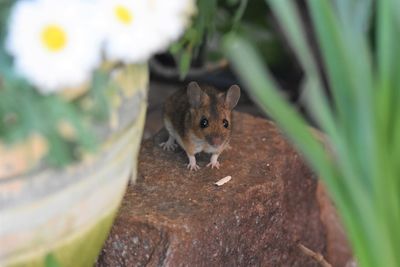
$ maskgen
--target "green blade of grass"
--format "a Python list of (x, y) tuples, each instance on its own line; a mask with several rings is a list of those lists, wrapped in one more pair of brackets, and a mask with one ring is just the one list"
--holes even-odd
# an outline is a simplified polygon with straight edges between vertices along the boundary
[[(282, 98), (276, 90), (276, 86), (271, 77), (267, 78), (265, 66), (260, 62), (259, 57), (253, 48), (245, 41), (235, 36), (230, 35), (225, 38), (224, 45), (227, 54), (240, 74), (248, 88), (252, 88), (251, 92), (254, 100), (262, 107), (268, 107), (268, 113), (274, 117), (280, 125), (289, 135), (294, 141), (310, 162), (311, 166), (319, 172), (329, 186), (333, 195), (338, 196), (342, 195), (342, 199), (337, 198), (337, 202), (342, 202), (341, 206), (345, 209), (345, 205), (349, 205), (347, 201), (342, 201), (348, 197), (343, 197), (343, 189), (342, 180), (331, 178), (340, 176), (326, 153), (319, 142), (315, 140), (305, 122)], [(359, 199), (358, 207), (362, 210), (368, 209), (368, 202), (363, 192), (358, 186), (354, 186), (354, 193)], [(354, 180), (344, 180), (347, 184), (354, 185)]]
[[(254, 100), (262, 107), (265, 107), (267, 103), (264, 102), (268, 99), (274, 99), (274, 105), (268, 105), (269, 109), (268, 112), (278, 120), (283, 128), (289, 132), (298, 132), (298, 137), (295, 137), (300, 145), (307, 150), (309, 154), (318, 155), (318, 157), (309, 157), (314, 159), (313, 165), (318, 166), (324, 166), (328, 168), (328, 160), (321, 145), (314, 139), (304, 121), (282, 98), (277, 92), (276, 87), (272, 79), (267, 79), (263, 70), (265, 69), (252, 48), (245, 42), (241, 39), (233, 35), (228, 35), (224, 41), (224, 47), (235, 66), (239, 71), (244, 79), (245, 83), (253, 87), (262, 89), (252, 91)], [(244, 66), (242, 64), (238, 64), (240, 61), (249, 63)]]
[[(351, 165), (352, 159), (348, 157), (349, 153), (348, 148), (338, 134), (329, 106), (325, 98), (321, 93), (321, 84), (318, 71), (311, 52), (305, 39), (305, 35), (299, 15), (293, 1), (281, 0), (268, 0), (272, 8), (287, 36), (300, 62), (308, 77), (306, 83), (309, 90), (309, 102), (311, 107), (312, 113), (318, 117), (317, 121), (327, 132), (336, 148), (342, 157), (338, 160), (342, 162), (341, 166), (347, 169), (347, 177), (355, 177), (354, 171)], [(367, 16), (369, 4), (364, 7), (362, 14), (361, 19), (355, 20), (356, 24), (354, 28), (365, 28), (366, 21), (368, 20)], [(363, 62), (364, 68), (359, 68), (361, 73), (370, 73), (370, 62)], [(368, 110), (368, 101), (360, 101), (359, 109)], [(364, 88), (371, 87), (371, 82), (368, 78), (363, 78), (364, 82)], [(370, 117), (368, 112), (363, 116), (364, 124), (368, 125)], [(362, 50), (366, 53), (361, 59), (369, 59), (366, 49)], [(364, 143), (371, 144), (371, 137), (368, 137), (369, 141)], [(364, 147), (360, 143), (358, 147)], [(363, 131), (363, 133), (371, 131)], [(366, 94), (363, 93), (361, 97)], [(361, 138), (362, 142), (365, 140)]]
[[(329, 108), (329, 104), (322, 92), (322, 85), (319, 76), (319, 72), (309, 47), (305, 38), (305, 33), (303, 28), (302, 30), (302, 23), (298, 12), (293, 1), (283, 0), (266, 0), (270, 4), (275, 14), (278, 18), (281, 26), (284, 30), (289, 41), (307, 75), (305, 83), (306, 88), (308, 89), (306, 93), (308, 94), (307, 101), (309, 103), (311, 114), (317, 117), (318, 122), (330, 137), (331, 145), (333, 145), (340, 156), (337, 160), (338, 160), (347, 177), (354, 177), (356, 180), (356, 175), (351, 163), (353, 159), (349, 157), (351, 154), (348, 147), (339, 134), (337, 127), (334, 122), (332, 112)], [(353, 184), (354, 186), (363, 187), (362, 181), (357, 181), (357, 184)]]
[[(322, 53), (332, 91), (337, 108), (338, 114), (338, 124), (341, 129), (342, 134), (346, 135), (346, 145), (353, 153), (358, 153), (358, 156), (350, 159), (352, 164), (358, 173), (363, 173), (359, 177), (367, 180), (368, 190), (372, 192), (371, 188), (373, 177), (376, 172), (373, 164), (366, 165), (362, 163), (372, 161), (371, 155), (374, 155), (374, 147), (372, 142), (374, 131), (372, 116), (371, 103), (372, 85), (371, 64), (369, 59), (367, 46), (361, 33), (351, 31), (351, 26), (348, 30), (341, 26), (337, 18), (333, 11), (332, 5), (327, 0), (309, 0), (308, 3)], [(357, 60), (352, 60), (352, 57), (356, 52), (358, 56)]]
[(378, 10), (377, 15), (377, 29), (378, 29), (376, 37), (377, 49), (378, 75), (380, 87), (384, 90), (390, 90), (392, 81), (391, 77), (393, 77), (393, 60), (397, 60), (393, 56), (393, 44), (394, 38), (391, 24), (393, 23), (392, 19), (391, 0), (382, 0), (377, 3)]
[(339, 126), (347, 128), (356, 119), (353, 117), (354, 111), (353, 101), (354, 97), (352, 87), (349, 77), (350, 74), (347, 69), (347, 60), (343, 52), (344, 46), (339, 30), (334, 22), (333, 16), (324, 0), (325, 5), (321, 5), (321, 1), (310, 1), (308, 1), (311, 15), (320, 46), (328, 77), (329, 82), (332, 88), (331, 89), (336, 109), (340, 122)]
[(246, 8), (248, 4), (248, 0), (240, 0), (240, 3), (238, 8), (234, 15), (232, 22), (232, 30), (234, 31), (237, 29), (246, 9)]
[(280, 96), (276, 91), (276, 86), (263, 65), (260, 61), (259, 57), (252, 47), (246, 41), (234, 36), (227, 36), (224, 42), (224, 47), (227, 54), (238, 71), (246, 85), (250, 88), (254, 98), (263, 108), (268, 107), (268, 113), (274, 117), (282, 128), (288, 133), (290, 138), (294, 141), (309, 161), (312, 167), (319, 172), (324, 180), (327, 184), (334, 199), (340, 210), (353, 241), (357, 244), (359, 254), (365, 259), (369, 259), (373, 262), (375, 262), (373, 255), (369, 255), (367, 246), (372, 245), (375, 236), (369, 234), (374, 225), (376, 224), (366, 192), (360, 188), (354, 179), (347, 179), (334, 167), (334, 163), (328, 158), (326, 153), (310, 133), (304, 121)]
[[(319, 73), (315, 62), (306, 40), (305, 39), (305, 35), (299, 15), (293, 1), (279, 0), (268, 0), (273, 10), (286, 34), (301, 64), (307, 75), (305, 84), (308, 89), (305, 93), (309, 93), (307, 99), (310, 107), (311, 113), (317, 117), (317, 121), (328, 134), (332, 143), (340, 156), (337, 160), (338, 160), (347, 177), (354, 177), (353, 179), (357, 178), (352, 163), (354, 159), (350, 158), (351, 154), (348, 147), (339, 134), (333, 119), (332, 112), (330, 109), (325, 97), (321, 92), (322, 86), (319, 77)], [(363, 187), (362, 181), (357, 181), (358, 183), (357, 187)]]
[(366, 33), (368, 30), (370, 24), (371, 14), (372, 0), (333, 0), (336, 7), (338, 15), (343, 24), (350, 28), (354, 31)]
[(377, 32), (376, 36), (377, 50), (377, 71), (378, 75), (377, 82), (376, 102), (377, 106), (380, 140), (379, 155), (382, 155), (378, 159), (381, 169), (381, 179), (377, 180), (376, 192), (378, 201), (377, 205), (383, 222), (383, 227), (388, 228), (388, 237), (393, 245), (394, 256), (397, 257), (397, 262), (400, 262), (400, 255), (396, 252), (400, 251), (400, 235), (393, 235), (400, 223), (400, 198), (399, 194), (400, 186), (400, 169), (397, 162), (400, 155), (400, 143), (399, 139), (400, 131), (400, 124), (399, 120), (400, 112), (399, 104), (400, 98), (400, 78), (397, 73), (400, 66), (398, 46), (398, 38), (400, 31), (400, 24), (398, 19), (400, 16), (399, 1), (383, 0), (377, 2), (377, 18), (376, 22)]
[[(381, 257), (385, 258), (386, 266), (395, 266), (396, 254), (390, 244), (390, 230), (382, 222), (389, 217), (381, 204), (379, 209), (375, 203), (387, 203), (382, 196), (376, 195), (377, 188), (385, 188), (386, 178), (381, 177), (383, 171), (381, 160), (376, 157), (381, 152), (380, 145), (381, 136), (377, 129), (377, 123), (373, 101), (374, 91), (373, 93), (374, 84), (372, 70), (372, 65), (365, 40), (367, 37), (361, 32), (356, 31), (350, 25), (339, 24), (328, 1), (324, 0), (319, 1), (309, 0), (309, 5), (329, 74), (333, 90), (341, 95), (347, 93), (333, 83), (340, 79), (346, 81), (343, 88), (351, 92), (348, 104), (354, 106), (354, 114), (348, 114), (352, 119), (352, 124), (344, 123), (343, 125), (346, 129), (347, 136), (343, 136), (348, 140), (347, 144), (351, 148), (357, 174), (356, 178), (360, 179), (371, 188), (371, 197), (375, 211), (375, 221), (372, 225), (371, 233), (375, 242), (371, 242), (371, 247), (366, 251), (362, 252), (360, 259), (365, 266), (375, 266), (365, 260), (368, 252), (379, 251), (379, 257), (375, 257), (375, 265), (379, 262)], [(353, 55), (357, 55), (357, 60), (351, 60)], [(376, 245), (378, 240), (381, 245)]]
[[(400, 88), (400, 79), (384, 73), (387, 80), (379, 78), (377, 87), (375, 83), (375, 75), (368, 42), (368, 24), (371, 0), (334, 0), (336, 11), (328, 0), (308, 0), (309, 5), (334, 98), (334, 103), (338, 116), (332, 116), (331, 111), (322, 100), (320, 111), (317, 103), (311, 103), (312, 111), (319, 112), (318, 121), (328, 133), (331, 143), (335, 150), (335, 163), (326, 158), (321, 161), (314, 160), (320, 151), (311, 145), (311, 148), (306, 145), (311, 139), (304, 128), (304, 122), (275, 91), (276, 86), (257, 56), (246, 43), (232, 37), (226, 39), (224, 46), (229, 56), (258, 103), (262, 104), (303, 151), (313, 167), (322, 174), (342, 215), (361, 266), (395, 266), (398, 261), (399, 236), (397, 232), (400, 198), (398, 194), (400, 169), (396, 164), (393, 155), (400, 155), (398, 138), (385, 138), (396, 133), (400, 123), (392, 122), (399, 116), (400, 108), (394, 108), (400, 95), (394, 88)], [(318, 93), (321, 86), (317, 71), (310, 52), (293, 3), (289, 1), (269, 0), (297, 56), (307, 75), (304, 85), (308, 88), (309, 100), (323, 99)], [(393, 24), (386, 18), (383, 24), (390, 36), (382, 34), (387, 40), (382, 42), (388, 50), (396, 46), (389, 40), (394, 41), (398, 28), (393, 32)], [(388, 61), (392, 73), (400, 68), (396, 54), (393, 50), (389, 53), (383, 50), (383, 58)], [(386, 93), (376, 100), (374, 89), (386, 83), (392, 86), (383, 86), (386, 90), (379, 90)], [(395, 1), (386, 0), (386, 10), (381, 15), (393, 12)], [(381, 107), (388, 103), (390, 107)], [(392, 141), (392, 147), (387, 143)]]
[(310, 112), (314, 114), (319, 125), (332, 136), (337, 136), (337, 131), (330, 107), (325, 95), (322, 92), (322, 83), (319, 76), (318, 68), (308, 44), (305, 38), (305, 32), (298, 12), (293, 1), (279, 0), (267, 0), (278, 19), (286, 35), (302, 67), (305, 71), (307, 76), (306, 84), (310, 84), (314, 85), (305, 87), (310, 91), (306, 92), (308, 101), (307, 101), (309, 109), (312, 111), (318, 110), (318, 112)]
[[(346, 18), (339, 19), (335, 13), (331, 3), (325, 0), (318, 1), (309, 0), (308, 3), (320, 46), (332, 91), (338, 112), (338, 124), (340, 128), (341, 139), (333, 145), (337, 147), (342, 169), (347, 170), (346, 175), (349, 179), (356, 179), (360, 185), (372, 195), (373, 191), (373, 185), (379, 175), (375, 157), (377, 153), (377, 148), (375, 140), (376, 132), (374, 109), (372, 104), (373, 86), (372, 64), (369, 53), (369, 48), (366, 42), (365, 30), (361, 30), (359, 26), (350, 25), (354, 20), (350, 19), (346, 22)], [(365, 251), (358, 254), (368, 254)], [(369, 197), (369, 202), (373, 201)], [(357, 58), (353, 59), (356, 54)]]

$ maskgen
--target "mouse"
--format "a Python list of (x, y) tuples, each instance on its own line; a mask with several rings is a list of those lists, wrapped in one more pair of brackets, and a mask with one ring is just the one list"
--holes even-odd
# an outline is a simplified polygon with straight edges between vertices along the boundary
[(220, 165), (218, 159), (220, 155), (225, 149), (229, 147), (233, 126), (232, 119), (232, 111), (239, 101), (240, 95), (240, 87), (237, 85), (232, 85), (226, 92), (222, 92), (211, 86), (205, 85), (200, 86), (197, 82), (192, 81), (185, 87), (178, 90), (168, 97), (164, 104), (163, 117), (164, 125), (169, 135), (167, 141), (160, 143), (160, 145), (164, 150), (173, 151), (179, 146), (185, 151), (189, 161), (187, 168), (192, 171), (200, 170), (200, 168), (196, 161), (196, 154), (202, 152), (211, 154), (210, 162), (206, 166), (219, 169)]

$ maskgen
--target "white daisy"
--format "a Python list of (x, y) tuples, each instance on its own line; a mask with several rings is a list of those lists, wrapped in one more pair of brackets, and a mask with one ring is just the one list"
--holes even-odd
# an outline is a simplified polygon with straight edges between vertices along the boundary
[(130, 0), (104, 0), (99, 18), (104, 22), (103, 26), (106, 30), (105, 43), (105, 51), (106, 57), (110, 60), (122, 61), (128, 63), (142, 62), (147, 60), (151, 55), (164, 49), (183, 32), (189, 18), (190, 12), (187, 10), (193, 10), (193, 0), (138, 0), (134, 1)]
[(190, 18), (193, 14), (195, 10), (195, 2), (192, 0), (147, 0), (148, 4), (150, 8), (152, 15), (152, 19), (156, 28), (158, 35), (161, 39), (167, 43), (172, 43), (170, 42), (176, 41), (183, 32), (189, 23)]
[(97, 19), (103, 23), (101, 27), (105, 29), (105, 52), (106, 58), (112, 61), (122, 61), (126, 63), (140, 62), (148, 59), (149, 55), (153, 52), (152, 45), (158, 41), (154, 31), (149, 30), (152, 22), (149, 18), (146, 8), (145, 1), (141, 0), (137, 1), (127, 0), (106, 0), (101, 2), (103, 4)]
[(6, 49), (14, 58), (15, 70), (26, 78), (43, 93), (50, 93), (60, 90), (65, 87), (75, 87), (89, 79), (94, 68), (98, 65), (100, 60), (101, 34), (92, 27), (90, 4), (75, 0), (64, 1), (50, 0), (17, 1), (11, 12), (9, 23), (8, 35), (6, 41)]

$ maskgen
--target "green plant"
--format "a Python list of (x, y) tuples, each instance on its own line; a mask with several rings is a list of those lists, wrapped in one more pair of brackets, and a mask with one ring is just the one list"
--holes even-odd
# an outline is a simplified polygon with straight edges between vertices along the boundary
[[(15, 75), (12, 70), (10, 58), (0, 49), (0, 141), (10, 145), (14, 144), (26, 139), (32, 134), (39, 134), (47, 140), (49, 147), (49, 151), (46, 156), (46, 161), (53, 166), (59, 167), (64, 166), (79, 158), (79, 150), (91, 151), (95, 148), (97, 141), (90, 127), (108, 117), (109, 101), (106, 94), (114, 90), (115, 86), (111, 86), (108, 72), (98, 70), (93, 77), (92, 89), (86, 94), (72, 101), (67, 100), (60, 95), (52, 95), (44, 97), (32, 86), (23, 79)], [(68, 123), (75, 133), (73, 138), (68, 138), (62, 135), (59, 127), (61, 123)], [(88, 107), (83, 104), (89, 101), (94, 104)]]
[(235, 68), (255, 99), (265, 111), (272, 115), (298, 147), (326, 184), (343, 220), (356, 257), (360, 266), (400, 266), (400, 165), (397, 161), (400, 157), (400, 75), (396, 74), (400, 66), (398, 45), (400, 29), (400, 3), (394, 0), (384, 0), (376, 1), (376, 14), (372, 14), (372, 0), (307, 0), (307, 6), (310, 13), (327, 75), (329, 88), (332, 93), (332, 102), (324, 92), (322, 79), (304, 31), (295, 1), (287, 0), (266, 0), (269, 4), (284, 30), (305, 73), (303, 86), (308, 101), (307, 105), (318, 124), (325, 134), (328, 150), (324, 149), (323, 144), (316, 139), (305, 120), (277, 93), (277, 85), (259, 58), (258, 53), (251, 43), (237, 35), (228, 35), (224, 42), (224, 47)]
[[(156, 52), (168, 47), (171, 42), (176, 40), (183, 31), (195, 9), (194, 0), (177, 1), (167, 5), (164, 1), (138, 1), (121, 3), (117, 1), (67, 1), (63, 6), (54, 1), (38, 0), (34, 1), (18, 0), (0, 0), (0, 153), (7, 155), (17, 147), (30, 139), (40, 140), (40, 146), (43, 153), (32, 160), (35, 166), (44, 159), (45, 164), (56, 167), (63, 167), (94, 151), (98, 146), (98, 125), (106, 126), (111, 119), (111, 108), (119, 105), (123, 85), (117, 80), (122, 70), (137, 65), (142, 65)], [(32, 141), (23, 146), (28, 154)], [(0, 166), (12, 165), (0, 158)], [(8, 157), (17, 163), (20, 156)], [(135, 11), (134, 24), (132, 19)]]
[[(7, 33), (7, 28), (10, 10), (16, 1), (12, 0), (5, 0), (0, 3), (0, 144), (12, 145), (23, 141), (33, 134), (38, 134), (44, 137), (49, 148), (45, 161), (52, 166), (59, 167), (64, 166), (79, 158), (82, 151), (90, 152), (95, 149), (97, 141), (91, 128), (95, 123), (108, 117), (109, 104), (106, 93), (112, 91), (114, 87), (110, 86), (109, 73), (103, 70), (97, 70), (92, 79), (89, 92), (72, 101), (59, 94), (44, 96), (39, 93), (34, 86), (14, 71), (12, 57), (7, 54), (4, 47), (4, 39)], [(74, 138), (61, 135), (60, 128), (61, 123), (67, 123), (74, 133)], [(90, 107), (86, 107), (82, 102), (94, 102)]]
[[(282, 57), (281, 47), (277, 43), (276, 39), (271, 32), (266, 29), (270, 26), (265, 19), (265, 10), (259, 8), (260, 4), (263, 4), (263, 0), (222, 0), (224, 1), (210, 0), (207, 1), (197, 0), (197, 13), (192, 20), (192, 24), (181, 38), (170, 47), (170, 52), (173, 56), (179, 71), (181, 79), (185, 78), (191, 66), (192, 60), (198, 58), (204, 59), (209, 63), (216, 63), (225, 61), (225, 56), (220, 45), (222, 37), (228, 33), (236, 32), (244, 35), (255, 43), (262, 53), (263, 57), (272, 64), (277, 64)], [(206, 57), (202, 58), (203, 54)]]

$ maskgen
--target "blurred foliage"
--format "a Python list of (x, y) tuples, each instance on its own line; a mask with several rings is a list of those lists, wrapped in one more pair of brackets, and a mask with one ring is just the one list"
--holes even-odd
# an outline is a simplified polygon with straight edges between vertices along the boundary
[[(3, 51), (0, 51), (0, 138), (1, 142), (10, 145), (23, 140), (34, 133), (44, 136), (49, 144), (50, 151), (47, 155), (47, 162), (54, 166), (60, 167), (70, 163), (80, 157), (77, 151), (91, 151), (95, 148), (96, 140), (90, 126), (100, 120), (104, 120), (108, 117), (109, 107), (107, 95), (105, 93), (110, 86), (108, 73), (99, 71), (94, 75), (92, 88), (83, 96), (72, 101), (66, 99), (60, 95), (54, 94), (44, 97), (23, 79), (19, 77), (12, 71), (11, 64), (11, 59), (5, 55)], [(75, 133), (73, 139), (67, 138), (60, 132), (59, 126), (61, 122), (69, 124)], [(88, 102), (88, 98), (94, 104), (88, 107), (81, 104), (82, 100)]]
[(53, 253), (50, 253), (46, 255), (45, 260), (45, 267), (60, 267), (60, 265), (58, 261)]
[[(58, 167), (64, 166), (80, 158), (83, 151), (93, 151), (96, 147), (97, 140), (92, 130), (95, 123), (107, 119), (110, 107), (108, 93), (116, 88), (110, 81), (109, 71), (99, 70), (93, 75), (90, 91), (74, 100), (68, 100), (63, 96), (56, 94), (49, 95), (45, 97), (41, 94), (24, 79), (14, 72), (12, 58), (5, 53), (4, 46), (4, 37), (6, 33), (7, 20), (10, 8), (14, 1), (4, 0), (0, 3), (0, 143), (11, 145), (26, 139), (32, 134), (39, 134), (47, 140), (49, 148), (46, 158), (46, 162), (53, 166)], [(67, 124), (73, 131), (73, 138), (63, 135), (59, 128), (61, 123)], [(91, 102), (90, 106), (81, 104)]]
[(6, 28), (10, 10), (12, 5), (15, 0), (1, 0), (0, 3), (0, 42), (2, 43), (5, 36)]
[(282, 49), (273, 33), (267, 30), (270, 26), (266, 15), (265, 2), (262, 0), (227, 0), (221, 1), (213, 0), (205, 1), (197, 0), (197, 14), (193, 19), (192, 24), (185, 33), (182, 38), (170, 47), (170, 52), (174, 57), (178, 67), (182, 79), (186, 76), (194, 60), (201, 58), (209, 62), (216, 62), (225, 58), (220, 43), (222, 38), (225, 34), (234, 32), (239, 33), (256, 44), (262, 55), (266, 60), (272, 64), (282, 64)]
[[(332, 98), (325, 94), (324, 84), (315, 57), (315, 52), (310, 45), (295, 1), (287, 0), (266, 0), (278, 19), (304, 71), (303, 85), (308, 108), (323, 133), (316, 135), (302, 116), (280, 96), (277, 84), (266, 67), (253, 42), (239, 33), (228, 35), (224, 41), (224, 48), (228, 56), (256, 102), (278, 122), (291, 138), (326, 184), (343, 220), (359, 266), (367, 267), (380, 266), (391, 267), (400, 266), (400, 166), (398, 162), (400, 155), (400, 77), (397, 72), (400, 68), (400, 52), (398, 48), (400, 27), (400, 15), (399, 2), (395, 0), (383, 0), (374, 2), (370, 0), (306, 0), (323, 61)], [(373, 39), (371, 43), (371, 28), (373, 28)]]

